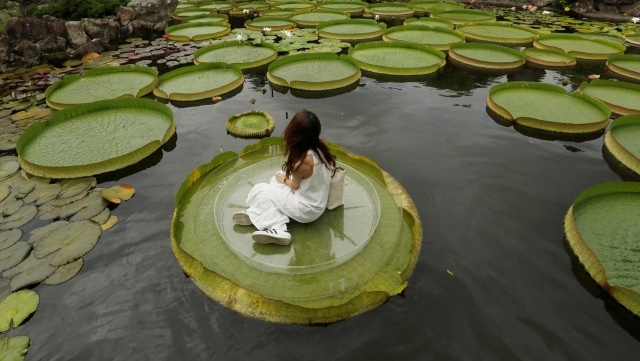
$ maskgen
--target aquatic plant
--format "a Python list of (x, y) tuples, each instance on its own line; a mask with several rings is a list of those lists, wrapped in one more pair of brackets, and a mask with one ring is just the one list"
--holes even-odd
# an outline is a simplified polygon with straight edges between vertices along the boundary
[(310, 91), (322, 91), (340, 88), (348, 86), (356, 82), (360, 79), (361, 73), (357, 64), (348, 57), (343, 55), (339, 57), (331, 53), (306, 53), (285, 56), (276, 60), (269, 65), (267, 75), (268, 80), (278, 86)]
[(604, 141), (604, 145), (619, 162), (640, 176), (640, 115), (626, 115), (614, 120), (611, 124), (609, 131), (605, 134)]
[(253, 137), (264, 137), (269, 136), (275, 127), (275, 123), (273, 117), (266, 112), (258, 110), (252, 110), (230, 116), (227, 120), (226, 127), (227, 131), (231, 134), (238, 137), (252, 138)]

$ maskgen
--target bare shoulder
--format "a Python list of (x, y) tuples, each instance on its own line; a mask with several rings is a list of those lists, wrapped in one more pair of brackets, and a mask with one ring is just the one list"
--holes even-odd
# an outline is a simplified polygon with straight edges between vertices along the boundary
[(310, 177), (313, 173), (314, 165), (313, 157), (311, 154), (307, 154), (303, 160), (298, 162), (294, 165), (295, 171), (293, 172), (299, 174), (302, 178), (306, 178)]

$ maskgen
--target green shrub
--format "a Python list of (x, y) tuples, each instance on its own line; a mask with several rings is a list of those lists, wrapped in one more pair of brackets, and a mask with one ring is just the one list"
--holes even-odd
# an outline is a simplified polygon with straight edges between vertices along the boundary
[(62, 20), (79, 20), (83, 18), (100, 18), (109, 15), (115, 15), (119, 7), (127, 4), (129, 0), (59, 0), (54, 2), (50, 2), (44, 5), (34, 7), (28, 6), (25, 11), (28, 15), (40, 18), (45, 15), (50, 15)]

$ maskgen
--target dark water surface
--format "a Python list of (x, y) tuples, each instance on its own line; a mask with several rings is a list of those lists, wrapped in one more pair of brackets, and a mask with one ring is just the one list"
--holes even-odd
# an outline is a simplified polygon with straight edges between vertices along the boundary
[[(121, 218), (118, 226), (104, 233), (97, 247), (87, 255), (84, 269), (72, 281), (55, 287), (37, 286), (42, 302), (31, 320), (10, 334), (31, 336), (31, 346), (26, 360), (636, 360), (640, 359), (640, 321), (595, 285), (563, 240), (563, 219), (574, 198), (585, 189), (600, 182), (621, 180), (602, 158), (602, 138), (584, 142), (540, 140), (498, 124), (487, 115), (484, 102), (491, 85), (509, 80), (533, 80), (558, 84), (565, 75), (573, 80), (572, 90), (591, 73), (602, 69), (578, 68), (567, 73), (528, 69), (511, 76), (477, 75), (448, 66), (439, 76), (422, 82), (385, 82), (363, 77), (355, 90), (341, 95), (319, 99), (306, 99), (273, 92), (262, 75), (250, 75), (240, 93), (217, 104), (183, 107), (172, 106), (177, 122), (177, 139), (163, 152), (157, 152), (138, 172), (102, 182), (102, 186), (125, 182), (137, 188), (136, 196), (112, 212)], [(215, 303), (185, 277), (171, 250), (169, 236), (174, 194), (192, 169), (212, 159), (221, 148), (238, 152), (253, 141), (233, 138), (225, 133), (227, 116), (252, 109), (266, 110), (276, 118), (275, 136), (281, 134), (289, 118), (301, 107), (315, 111), (323, 123), (323, 136), (354, 153), (370, 157), (403, 184), (417, 205), (425, 232), (419, 261), (403, 295), (391, 298), (386, 304), (356, 317), (323, 327), (281, 325), (248, 318)]]

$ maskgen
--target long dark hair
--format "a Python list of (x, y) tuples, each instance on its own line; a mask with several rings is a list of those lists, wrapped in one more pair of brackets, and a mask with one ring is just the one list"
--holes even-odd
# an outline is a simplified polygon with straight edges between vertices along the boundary
[(303, 161), (308, 150), (313, 150), (321, 161), (327, 168), (332, 169), (336, 167), (336, 157), (330, 151), (328, 147), (320, 137), (321, 129), (321, 125), (317, 116), (312, 112), (302, 109), (295, 114), (287, 126), (284, 131), (283, 138), (285, 149), (285, 155), (287, 158), (282, 168), (289, 177), (294, 169), (294, 164)]

